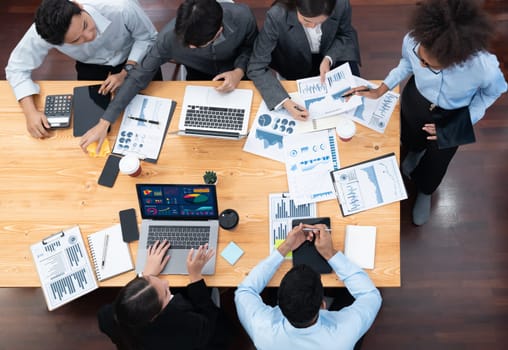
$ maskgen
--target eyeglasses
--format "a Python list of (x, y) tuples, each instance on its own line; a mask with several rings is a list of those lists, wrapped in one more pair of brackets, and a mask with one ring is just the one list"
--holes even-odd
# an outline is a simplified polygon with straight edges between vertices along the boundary
[(432, 68), (430, 64), (419, 55), (416, 50), (418, 44), (413, 47), (413, 52), (417, 58), (418, 58), (422, 65), (428, 69), (433, 73), (437, 75), (437, 74), (441, 73), (441, 70), (436, 70)]

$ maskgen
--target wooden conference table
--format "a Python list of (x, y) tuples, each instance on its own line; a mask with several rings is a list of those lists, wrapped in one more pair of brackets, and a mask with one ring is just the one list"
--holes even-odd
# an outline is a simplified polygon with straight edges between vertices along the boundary
[[(242, 151), (245, 139), (238, 141), (179, 136), (173, 133), (177, 129), (184, 89), (187, 82), (153, 82), (143, 93), (150, 95), (170, 98), (177, 101), (177, 107), (157, 164), (143, 163), (143, 173), (138, 179), (119, 174), (113, 189), (97, 185), (106, 158), (91, 158), (79, 148), (79, 138), (72, 137), (72, 129), (56, 130), (48, 140), (33, 139), (27, 132), (23, 114), (6, 81), (0, 81), (1, 152), (0, 185), (0, 287), (39, 287), (39, 283), (29, 246), (56, 232), (78, 224), (84, 237), (119, 222), (118, 211), (129, 208), (136, 208), (138, 224), (141, 220), (134, 183), (201, 183), (204, 170), (215, 170), (218, 174), (219, 211), (233, 207), (240, 215), (239, 225), (231, 231), (220, 229), (218, 250), (219, 254), (230, 241), (236, 242), (245, 252), (234, 266), (218, 255), (215, 276), (205, 276), (208, 286), (237, 286), (255, 265), (269, 255), (269, 212), (268, 197), (270, 193), (286, 192), (288, 188), (284, 164)], [(330, 216), (335, 249), (343, 250), (345, 224), (374, 225), (377, 229), (375, 270), (366, 270), (378, 287), (400, 287), (400, 214), (398, 202), (344, 218), (340, 213), (338, 202), (333, 200), (317, 203), (318, 216)], [(340, 164), (345, 166), (392, 152), (399, 156), (399, 111), (397, 106), (384, 135), (357, 124), (357, 134), (349, 143), (339, 142)], [(43, 109), (44, 97), (48, 94), (71, 93), (74, 86), (89, 85), (94, 82), (72, 81), (40, 81), (41, 93), (36, 100), (39, 110)], [(123, 286), (136, 275), (132, 271), (100, 283), (100, 286)], [(251, 124), (262, 99), (251, 82), (242, 81), (239, 87), (254, 89)], [(278, 286), (282, 277), (291, 266), (291, 261), (284, 261), (268, 286)], [(334, 273), (321, 276), (325, 286), (343, 286)], [(168, 275), (171, 286), (183, 286), (187, 284), (188, 276)], [(119, 125), (120, 117), (108, 136), (109, 142), (113, 146)], [(134, 260), (137, 252), (137, 242), (129, 244)], [(296, 91), (295, 82), (284, 82), (289, 91)], [(203, 86), (212, 82), (198, 82)]]

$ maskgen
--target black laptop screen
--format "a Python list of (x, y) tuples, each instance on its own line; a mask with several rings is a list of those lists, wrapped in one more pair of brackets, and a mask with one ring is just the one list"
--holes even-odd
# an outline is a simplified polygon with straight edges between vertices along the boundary
[(216, 191), (214, 185), (190, 185), (149, 184), (137, 184), (136, 187), (142, 218), (147, 219), (162, 219), (166, 220), (183, 219), (201, 219), (205, 220), (218, 219), (218, 211)]

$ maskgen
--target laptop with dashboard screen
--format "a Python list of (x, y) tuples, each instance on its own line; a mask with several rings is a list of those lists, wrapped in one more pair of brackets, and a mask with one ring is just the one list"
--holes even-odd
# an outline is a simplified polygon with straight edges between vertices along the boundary
[(253, 91), (249, 89), (236, 89), (228, 93), (220, 93), (214, 87), (186, 85), (179, 125), (179, 135), (187, 135), (209, 137), (228, 139), (240, 139), (246, 136), (248, 133), (249, 120), (253, 95)]
[[(136, 272), (142, 272), (146, 263), (148, 248), (158, 240), (162, 242), (167, 239), (171, 244), (168, 253), (171, 257), (161, 274), (188, 274), (186, 263), (188, 253), (191, 248), (196, 248), (207, 243), (209, 247), (217, 251), (219, 223), (216, 189), (214, 185), (184, 184), (136, 184), (137, 193), (142, 220), (136, 265)], [(216, 255), (207, 263), (201, 272), (206, 275), (215, 274)]]

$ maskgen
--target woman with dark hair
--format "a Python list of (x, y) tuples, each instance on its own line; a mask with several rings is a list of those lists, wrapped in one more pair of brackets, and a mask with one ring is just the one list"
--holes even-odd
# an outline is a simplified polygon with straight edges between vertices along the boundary
[(102, 332), (106, 333), (116, 345), (118, 349), (158, 349), (162, 348), (187, 349), (225, 349), (228, 345), (230, 331), (225, 317), (211, 299), (210, 292), (205, 283), (201, 274), (202, 267), (215, 255), (213, 249), (208, 249), (207, 245), (201, 246), (195, 251), (191, 248), (187, 260), (187, 265), (190, 282), (185, 291), (186, 295), (180, 294), (173, 295), (168, 285), (168, 281), (157, 277), (170, 258), (166, 254), (169, 248), (169, 243), (165, 241), (161, 243), (157, 242), (149, 248), (146, 265), (142, 275), (135, 278), (121, 289), (114, 303), (102, 307), (98, 314), (99, 326)]
[(323, 82), (325, 73), (329, 70), (346, 62), (350, 64), (353, 74), (359, 75), (358, 65), (360, 61), (359, 48), (356, 32), (351, 24), (351, 8), (348, 0), (276, 0), (267, 13), (263, 28), (256, 39), (247, 70), (247, 74), (261, 94), (269, 109), (284, 107), (295, 119), (306, 120), (308, 116), (308, 112), (304, 107), (294, 103), (271, 70), (275, 70), (285, 79), (293, 80), (320, 75)]
[[(410, 30), (403, 40), (402, 57), (398, 66), (392, 70), (380, 86), (367, 92), (360, 92), (366, 87), (358, 87), (352, 90), (355, 94), (371, 98), (378, 98), (410, 76), (409, 81), (404, 88), (401, 98), (401, 138), (403, 146), (409, 151), (402, 164), (402, 172), (414, 181), (417, 189), (417, 195), (412, 214), (414, 225), (422, 225), (427, 222), (430, 216), (432, 193), (438, 188), (459, 145), (466, 142), (459, 141), (454, 144), (444, 145), (446, 125), (470, 124), (467, 128), (472, 134), (472, 125), (478, 122), (484, 115), (486, 110), (507, 88), (507, 84), (500, 69), (497, 57), (486, 50), (493, 33), (493, 29), (488, 17), (475, 0), (426, 0), (419, 3), (410, 20)], [(467, 133), (455, 132), (456, 139), (463, 138)]]

